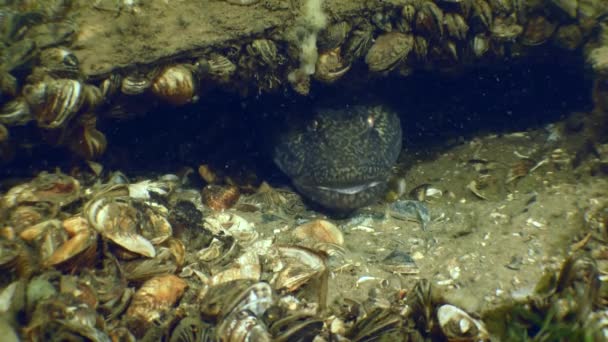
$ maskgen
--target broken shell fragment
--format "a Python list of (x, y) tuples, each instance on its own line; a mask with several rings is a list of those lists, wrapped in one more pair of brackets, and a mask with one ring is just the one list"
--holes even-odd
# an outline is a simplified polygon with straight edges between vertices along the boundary
[(42, 172), (30, 182), (18, 185), (10, 189), (4, 196), (1, 203), (4, 208), (11, 208), (19, 204), (27, 202), (49, 202), (57, 205), (61, 207), (69, 204), (76, 200), (80, 195), (80, 183), (73, 177), (60, 173), (52, 173)]
[(285, 246), (283, 247), (277, 247), (282, 262), (277, 264), (277, 266), (274, 270), (274, 275), (271, 281), (275, 288), (280, 290), (284, 290), (288, 292), (293, 292), (310, 281), (315, 278), (319, 279), (323, 274), (327, 272), (327, 267), (325, 257), (318, 253), (306, 248), (295, 246)]
[(350, 65), (345, 63), (340, 54), (340, 47), (320, 54), (317, 61), (315, 70), (314, 77), (318, 80), (329, 83), (336, 81), (340, 78), (350, 70)]
[(484, 341), (489, 340), (489, 334), (481, 321), (473, 318), (464, 311), (452, 305), (447, 304), (440, 306), (437, 312), (437, 316), (440, 328), (449, 341)]
[(135, 293), (126, 313), (128, 320), (133, 324), (130, 324), (134, 330), (141, 332), (141, 329), (145, 329), (156, 320), (168, 312), (171, 308), (182, 296), (188, 284), (180, 278), (174, 275), (164, 275), (155, 277), (145, 282)]
[(96, 249), (97, 233), (88, 229), (78, 232), (62, 244), (43, 262), (43, 266), (48, 267), (58, 267), (72, 269), (77, 266), (82, 267), (90, 264), (95, 258)]
[(254, 250), (243, 254), (237, 259), (226, 269), (216, 274), (211, 278), (210, 283), (211, 285), (215, 285), (235, 280), (244, 279), (248, 279), (260, 281), (262, 268), (258, 256)]
[(191, 102), (195, 100), (196, 90), (195, 80), (191, 70), (192, 69), (185, 65), (176, 65), (165, 68), (152, 83), (151, 88), (153, 93), (162, 99), (174, 105), (183, 105)]
[(342, 246), (344, 243), (344, 238), (340, 229), (334, 224), (326, 220), (321, 220), (319, 219), (302, 224), (292, 231), (293, 236), (301, 240), (311, 240), (317, 242), (321, 242), (334, 244)]
[(126, 197), (117, 197), (111, 198), (103, 197), (98, 199), (94, 199), (85, 206), (84, 214), (93, 228), (99, 232), (102, 236), (113, 242), (117, 245), (131, 252), (148, 257), (153, 257), (157, 254), (153, 245), (157, 245), (168, 239), (172, 234), (172, 229), (170, 223), (150, 206), (144, 203), (137, 203), (137, 207), (133, 205), (130, 199)]
[(235, 205), (238, 200), (240, 196), (240, 192), (238, 187), (232, 185), (228, 186), (218, 185), (214, 184), (210, 184), (204, 187), (201, 194), (203, 204), (215, 211), (222, 211), (230, 208)]
[(418, 274), (420, 270), (412, 258), (408, 253), (399, 250), (395, 250), (385, 257), (382, 262), (382, 266), (388, 271), (395, 274)]
[(204, 227), (216, 235), (226, 235), (233, 236), (240, 244), (248, 244), (255, 241), (257, 238), (258, 234), (253, 223), (248, 222), (247, 220), (235, 214), (223, 213), (219, 213), (205, 218)]
[(221, 240), (214, 236), (213, 240), (208, 245), (197, 252), (197, 258), (203, 262), (212, 264), (213, 265), (224, 265), (229, 263), (241, 251), (237, 242), (233, 237), (229, 236), (228, 238), (222, 238)]
[(425, 230), (431, 219), (429, 211), (426, 205), (422, 202), (411, 200), (399, 200), (390, 204), (388, 210), (389, 215), (394, 218), (400, 220), (408, 221), (412, 221), (420, 223), (422, 229)]

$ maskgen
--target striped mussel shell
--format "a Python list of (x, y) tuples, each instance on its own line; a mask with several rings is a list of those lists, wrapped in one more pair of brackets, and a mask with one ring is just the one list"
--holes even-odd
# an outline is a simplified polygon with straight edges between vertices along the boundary
[(516, 40), (521, 35), (523, 31), (523, 27), (518, 24), (514, 18), (496, 18), (493, 22), (491, 30), (491, 34), (492, 38), (498, 42), (512, 42)]
[(92, 160), (97, 158), (103, 154), (107, 147), (107, 139), (103, 133), (96, 129), (96, 120), (95, 116), (91, 114), (85, 115), (86, 116), (74, 130), (70, 138), (69, 145), (70, 149), (76, 154), (86, 160)]
[(200, 58), (196, 63), (197, 73), (201, 75), (206, 76), (214, 80), (225, 83), (229, 81), (231, 77), (235, 72), (237, 67), (229, 58), (220, 54), (213, 54), (206, 58)]
[(347, 21), (342, 21), (330, 25), (324, 30), (320, 34), (317, 43), (317, 48), (321, 51), (327, 51), (335, 49), (343, 45), (346, 40), (351, 29), (351, 25)]
[(369, 50), (373, 44), (373, 26), (365, 21), (354, 29), (353, 29), (349, 37), (346, 41), (342, 50), (344, 58), (347, 63), (350, 63), (366, 55)]
[(492, 8), (494, 13), (498, 15), (507, 15), (511, 13), (512, 13), (514, 7), (513, 2), (512, 0), (489, 0), (489, 3)]
[(444, 17), (444, 22), (446, 31), (449, 36), (458, 40), (465, 40), (468, 32), (469, 31), (469, 27), (464, 18), (460, 14), (456, 13), (446, 13)]
[(558, 26), (545, 17), (543, 16), (535, 16), (528, 21), (521, 37), (522, 44), (529, 46), (535, 46), (540, 45), (546, 42), (552, 36)]
[(24, 125), (33, 120), (32, 114), (30, 110), (29, 106), (26, 101), (22, 98), (18, 98), (4, 104), (0, 110), (0, 123), (4, 124), (8, 126), (19, 126)]
[(480, 32), (489, 30), (492, 26), (493, 20), (494, 19), (491, 6), (484, 0), (472, 0), (472, 13), (473, 25), (476, 32)]
[(52, 129), (63, 126), (79, 112), (84, 108), (90, 109), (96, 106), (100, 102), (102, 97), (99, 89), (95, 86), (83, 84), (79, 81), (70, 79), (54, 79), (41, 82), (24, 87), (24, 94), (27, 101), (37, 122), (39, 127)]
[(181, 105), (196, 101), (196, 81), (191, 69), (192, 69), (190, 65), (174, 65), (166, 68), (152, 81), (152, 92), (160, 98), (174, 105)]
[(266, 39), (254, 39), (251, 44), (247, 45), (246, 49), (249, 54), (258, 58), (263, 64), (268, 66), (274, 68), (279, 64), (280, 58), (276, 44), (272, 40)]
[(401, 61), (405, 59), (414, 46), (414, 35), (397, 32), (388, 32), (378, 37), (368, 52), (365, 58), (365, 60), (371, 72), (377, 72), (390, 71)]
[(242, 342), (247, 341), (269, 342), (273, 340), (262, 319), (247, 309), (237, 312), (222, 321), (217, 330), (218, 339), (224, 341), (238, 341)]
[(141, 73), (133, 73), (123, 78), (121, 84), (121, 93), (128, 95), (138, 95), (144, 93), (148, 89), (149, 89), (152, 83), (151, 79), (145, 74)]
[(415, 31), (420, 34), (433, 37), (442, 37), (443, 35), (444, 15), (442, 10), (434, 3), (429, 1), (424, 1), (416, 13), (414, 24)]
[(93, 228), (105, 238), (129, 252), (138, 255), (153, 258), (156, 254), (155, 246), (160, 244), (172, 236), (172, 227), (162, 214), (157, 212), (155, 208), (145, 202), (137, 201), (125, 196), (119, 196), (113, 197), (106, 196), (94, 198), (85, 205), (84, 214)]
[(122, 80), (122, 76), (118, 74), (113, 74), (101, 82), (100, 87), (101, 92), (103, 99), (107, 100), (116, 94), (121, 90)]

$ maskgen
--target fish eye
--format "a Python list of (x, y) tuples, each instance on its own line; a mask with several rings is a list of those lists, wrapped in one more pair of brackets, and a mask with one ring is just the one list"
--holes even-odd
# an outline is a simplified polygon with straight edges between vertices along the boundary
[(320, 126), (320, 124), (318, 120), (313, 120), (308, 124), (307, 129), (307, 130), (313, 132), (318, 130)]
[(375, 128), (375, 113), (370, 113), (367, 118), (366, 121), (367, 124), (369, 128)]

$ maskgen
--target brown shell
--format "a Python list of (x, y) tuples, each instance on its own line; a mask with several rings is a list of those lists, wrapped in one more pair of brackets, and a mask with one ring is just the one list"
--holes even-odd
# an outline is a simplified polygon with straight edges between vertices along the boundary
[(95, 124), (95, 119), (93, 116), (90, 122), (83, 123), (74, 130), (69, 146), (72, 151), (84, 159), (89, 160), (96, 159), (104, 153), (107, 147), (107, 139), (103, 133), (96, 129)]
[(323, 51), (333, 50), (341, 46), (345, 41), (350, 31), (351, 25), (345, 21), (341, 21), (330, 25), (324, 30), (320, 33), (317, 44), (319, 51), (325, 52)]
[(95, 259), (97, 248), (97, 233), (88, 229), (79, 232), (63, 243), (47, 258), (43, 262), (43, 266), (48, 267), (58, 267), (65, 270), (71, 270), (82, 267), (91, 266)]
[(311, 240), (317, 242), (332, 243), (340, 246), (344, 244), (344, 238), (340, 229), (334, 224), (326, 220), (317, 219), (303, 224), (294, 229), (292, 233), (295, 237), (301, 240)]
[(124, 77), (121, 81), (121, 86), (120, 88), (122, 93), (128, 95), (136, 95), (144, 93), (151, 85), (151, 81), (148, 76), (142, 73), (134, 73)]
[(577, 49), (581, 44), (583, 40), (583, 33), (578, 25), (573, 24), (571, 25), (565, 25), (560, 27), (556, 32), (554, 36), (554, 40), (557, 46), (567, 50), (573, 51)]
[(144, 334), (146, 329), (157, 319), (170, 310), (173, 305), (179, 300), (184, 293), (188, 285), (184, 280), (174, 275), (161, 275), (153, 278), (145, 282), (135, 293), (126, 314), (130, 327), (135, 334), (140, 336)]
[(447, 13), (444, 17), (444, 21), (446, 30), (449, 36), (459, 40), (463, 40), (466, 39), (467, 34), (469, 30), (469, 27), (464, 18), (460, 14), (456, 13)]
[(493, 16), (492, 9), (486, 0), (472, 0), (472, 8), (473, 12), (472, 17), (478, 22), (486, 29), (491, 29), (493, 22)]
[(435, 37), (443, 37), (443, 31), (444, 17), (443, 12), (434, 2), (428, 1), (424, 1), (422, 5), (416, 14), (415, 21), (414, 25), (416, 32), (425, 35)]
[(414, 44), (414, 37), (409, 34), (405, 34), (398, 32), (389, 32), (378, 37), (366, 55), (365, 60), (369, 67), (370, 71), (378, 72), (383, 71), (388, 71), (392, 69), (401, 61), (406, 58), (409, 53), (412, 49)]
[(42, 172), (30, 182), (18, 185), (12, 188), (6, 193), (2, 199), (3, 206), (10, 208), (25, 202), (48, 202), (63, 206), (71, 203), (79, 197), (80, 193), (80, 183), (72, 177), (61, 173), (54, 173)]
[(336, 49), (328, 51), (319, 55), (316, 65), (314, 77), (318, 80), (330, 83), (335, 81), (342, 77), (350, 69), (350, 65), (345, 63), (340, 53), (340, 48), (336, 48)]
[(157, 78), (152, 81), (152, 92), (163, 100), (175, 105), (182, 105), (191, 102), (195, 99), (196, 91), (196, 86), (194, 77), (190, 68), (183, 65), (177, 65), (168, 67), (161, 72)]
[(537, 16), (529, 20), (522, 35), (522, 44), (532, 46), (543, 44), (552, 36), (556, 29), (557, 25), (551, 22), (543, 16)]
[(79, 81), (68, 79), (59, 79), (38, 83), (24, 87), (25, 98), (29, 104), (40, 127), (47, 128), (57, 128), (64, 125), (67, 122), (80, 110), (85, 103), (86, 96), (84, 90), (84, 85)]
[(221, 211), (230, 208), (235, 205), (238, 200), (240, 196), (240, 192), (237, 186), (225, 186), (213, 184), (209, 184), (203, 188), (202, 193), (202, 199), (203, 203), (210, 208), (215, 211)]

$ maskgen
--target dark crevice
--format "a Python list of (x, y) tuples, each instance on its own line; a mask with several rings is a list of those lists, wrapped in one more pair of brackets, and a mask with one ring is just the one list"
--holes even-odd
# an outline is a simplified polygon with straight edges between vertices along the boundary
[[(232, 173), (245, 168), (254, 170), (263, 180), (280, 176), (269, 155), (273, 132), (277, 131), (278, 124), (288, 111), (309, 112), (311, 107), (328, 102), (346, 104), (367, 100), (387, 103), (400, 113), (404, 135), (404, 148), (419, 151), (464, 141), (474, 135), (491, 132), (498, 134), (537, 128), (560, 119), (573, 112), (590, 110), (591, 81), (582, 67), (583, 62), (569, 65), (535, 64), (510, 64), (503, 68), (480, 68), (456, 75), (449, 76), (428, 72), (417, 72), (406, 78), (394, 76), (363, 82), (347, 79), (335, 85), (313, 84), (313, 92), (307, 97), (276, 95), (263, 95), (242, 99), (235, 94), (216, 90), (204, 93), (198, 103), (180, 107), (161, 105), (144, 116), (124, 121), (109, 119), (100, 120), (97, 127), (106, 134), (109, 143), (107, 151), (100, 161), (109, 170), (121, 170), (129, 175), (142, 175), (151, 173), (174, 172), (184, 166), (195, 167), (204, 162)], [(0, 177), (34, 176), (38, 171), (59, 167), (66, 170), (78, 160), (63, 148), (39, 146), (18, 151), (16, 158), (9, 164), (1, 167)], [(18, 140), (19, 134), (32, 134), (36, 127), (27, 127), (10, 131)]]

